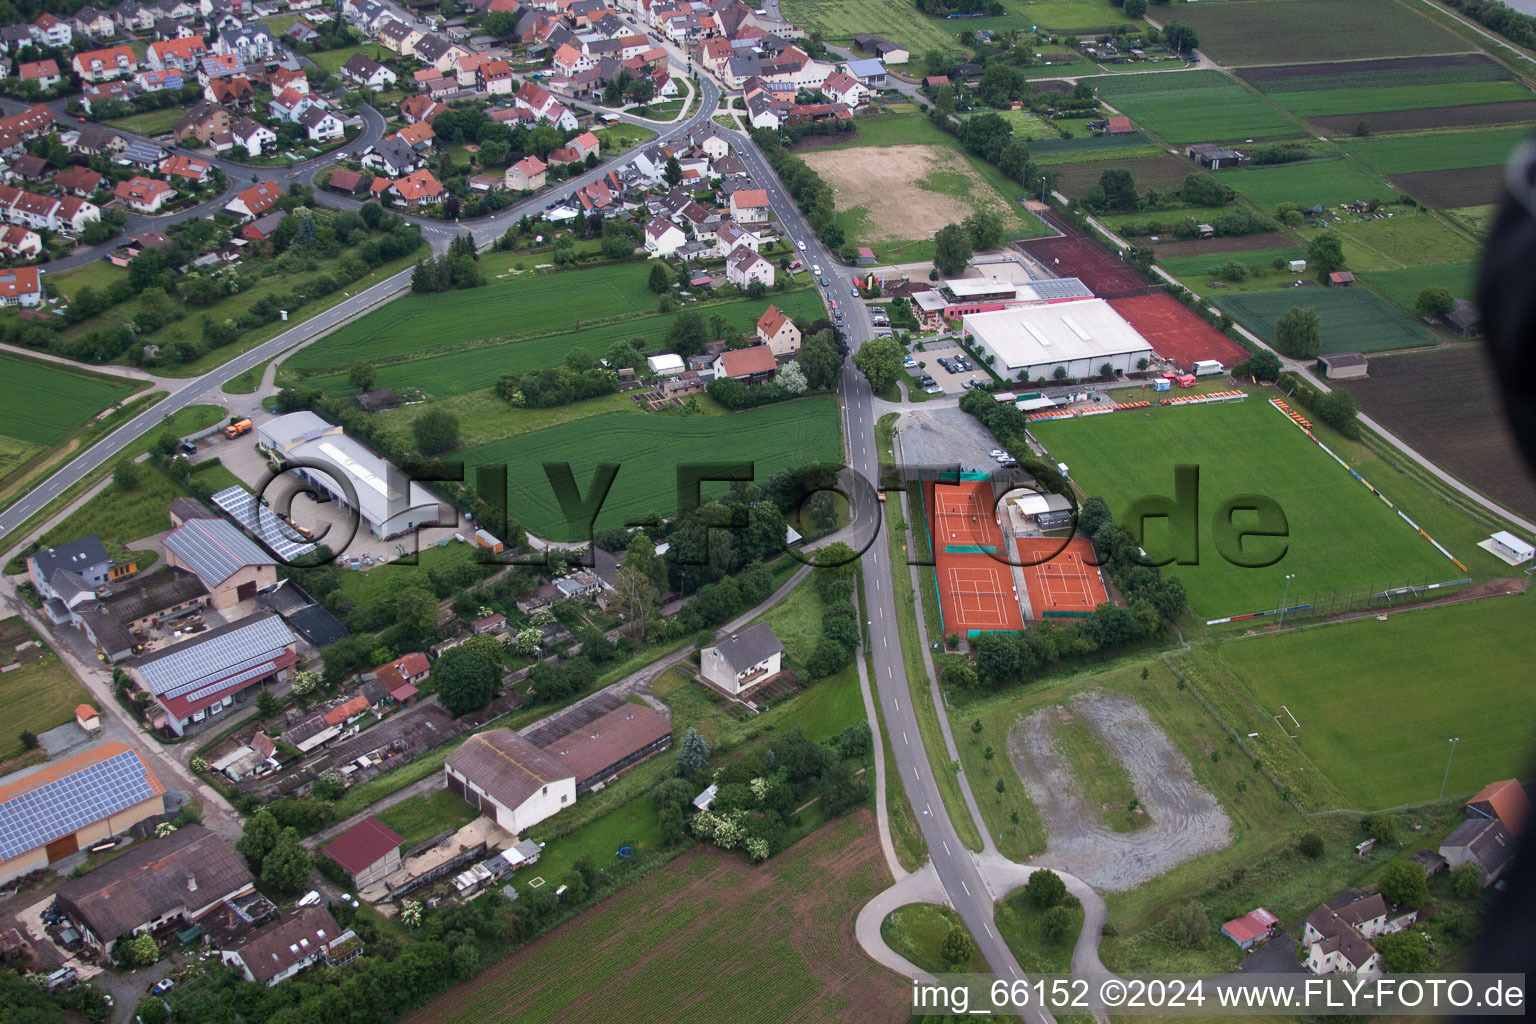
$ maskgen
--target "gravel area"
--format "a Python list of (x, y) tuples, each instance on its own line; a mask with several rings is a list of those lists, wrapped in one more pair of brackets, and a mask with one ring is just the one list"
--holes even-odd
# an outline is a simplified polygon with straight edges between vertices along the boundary
[(992, 449), (1000, 447), (999, 443), (978, 420), (953, 405), (928, 409), (914, 408), (903, 413), (898, 423), (897, 457), (904, 465), (915, 467), (961, 467), (966, 470), (994, 471), (999, 466), (989, 453)]
[(1125, 767), (1136, 795), (1152, 820), (1147, 827), (1132, 833), (1116, 833), (1098, 823), (1098, 810), (1087, 805), (1073, 779), (1067, 762), (1052, 746), (1053, 725), (1069, 708), (1055, 704), (1015, 723), (1009, 733), (1008, 753), (1048, 829), (1048, 850), (1037, 862), (1073, 873), (1098, 890), (1129, 890), (1194, 857), (1225, 847), (1232, 841), (1230, 822), (1213, 795), (1195, 780), (1188, 762), (1139, 703), (1119, 694), (1080, 693), (1069, 700), (1070, 713), (1081, 717)]

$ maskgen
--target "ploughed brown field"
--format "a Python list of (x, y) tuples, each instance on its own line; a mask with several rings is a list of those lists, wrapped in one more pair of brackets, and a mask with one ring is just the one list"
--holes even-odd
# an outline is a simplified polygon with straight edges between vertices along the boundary
[(1276, 232), (1266, 232), (1253, 234), (1157, 243), (1154, 247), (1155, 256), (1158, 260), (1205, 255), (1213, 253), (1233, 253), (1283, 248), (1291, 244), (1289, 237)]
[(1536, 123), (1536, 101), (1518, 101), (1359, 114), (1314, 116), (1307, 119), (1326, 134), (1335, 135), (1352, 132), (1361, 120), (1365, 121), (1375, 134), (1444, 128)]
[(1477, 168), (1416, 172), (1393, 175), (1388, 179), (1392, 184), (1435, 209), (1452, 209), (1497, 203), (1503, 193), (1504, 166), (1487, 166)]
[(1340, 381), (1366, 413), (1439, 466), (1526, 518), (1536, 513), (1536, 482), (1527, 469), (1505, 418), (1495, 387), (1494, 376), (1479, 342), (1411, 354), (1372, 358), (1367, 379)]

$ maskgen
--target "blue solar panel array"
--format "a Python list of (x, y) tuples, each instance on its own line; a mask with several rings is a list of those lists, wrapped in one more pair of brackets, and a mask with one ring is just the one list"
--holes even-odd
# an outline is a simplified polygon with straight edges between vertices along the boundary
[(287, 563), (315, 551), (315, 544), (296, 539), (298, 535), (267, 506), (258, 502), (250, 492), (237, 485), (212, 495), (211, 501), (237, 523), (257, 536), (267, 548)]
[(1061, 278), (1059, 279), (1045, 279), (1032, 281), (1031, 285), (1041, 299), (1056, 300), (1074, 298), (1092, 298), (1094, 293), (1078, 278)]
[(154, 796), (156, 789), (148, 769), (136, 751), (127, 750), (74, 773), (0, 803), (0, 862), (41, 846)]
[(278, 616), (270, 615), (236, 629), (204, 639), (193, 639), (171, 647), (158, 657), (140, 663), (138, 670), (151, 691), (163, 699), (180, 697), (193, 700), (271, 671), (274, 660), (287, 645), (294, 642), (293, 635)]
[(166, 537), (165, 545), (206, 582), (221, 583), (245, 566), (272, 564), (272, 559), (229, 522), (215, 519), (190, 519)]

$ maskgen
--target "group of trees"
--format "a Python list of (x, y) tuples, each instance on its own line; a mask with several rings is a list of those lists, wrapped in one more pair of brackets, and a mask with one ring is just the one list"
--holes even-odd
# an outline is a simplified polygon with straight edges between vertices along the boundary
[(887, 391), (902, 375), (905, 351), (893, 337), (877, 337), (862, 344), (852, 357), (855, 367), (866, 376), (873, 391), (878, 394)]
[[(533, 370), (521, 375), (507, 375), (499, 378), (495, 386), (496, 394), (516, 407), (549, 408), (614, 392), (619, 388), (619, 378), (616, 369), (603, 367), (595, 356), (582, 347), (569, 351), (559, 367)], [(631, 367), (637, 364), (632, 362), (625, 365)]]
[(785, 149), (776, 131), (765, 129), (754, 129), (750, 135), (804, 214), (810, 227), (830, 249), (837, 250), (844, 244), (844, 234), (836, 219), (835, 197), (831, 186), (806, 163)]
[(709, 396), (728, 409), (738, 410), (798, 397), (813, 391), (830, 391), (836, 388), (840, 372), (841, 358), (833, 341), (830, 327), (825, 327), (812, 333), (806, 334), (794, 359), (782, 365), (773, 380), (754, 385), (730, 378), (717, 378), (706, 385)]
[(1357, 437), (1359, 429), (1357, 418), (1358, 408), (1350, 392), (1339, 386), (1325, 393), (1320, 391), (1297, 375), (1287, 371), (1279, 374), (1276, 379), (1277, 386), (1286, 393), (1289, 399), (1315, 415), (1319, 420), (1348, 437)]
[(1469, 16), (1482, 25), (1498, 33), (1516, 44), (1529, 48), (1536, 47), (1536, 18), (1508, 6), (1498, 0), (1444, 0), (1446, 5)]
[(860, 641), (860, 631), (853, 602), (853, 564), (858, 556), (845, 544), (837, 541), (818, 552), (818, 562), (825, 562), (827, 567), (817, 569), (813, 575), (822, 604), (821, 635), (806, 664), (808, 674), (813, 678), (822, 678), (833, 675), (852, 663), (854, 652)]
[(249, 817), (237, 849), (244, 857), (265, 891), (280, 896), (294, 895), (306, 888), (311, 864), (310, 857), (295, 828), (282, 826), (270, 810), (261, 809)]
[(979, 210), (970, 215), (960, 224), (949, 224), (935, 233), (936, 251), (933, 265), (943, 276), (956, 276), (963, 273), (975, 252), (995, 249), (1002, 244), (1005, 230), (1002, 218), (995, 212)]
[(482, 286), (486, 281), (478, 262), (479, 254), (472, 236), (467, 233), (454, 237), (446, 253), (439, 256), (424, 258), (417, 263), (413, 272), (411, 286), (414, 294), (426, 294)]

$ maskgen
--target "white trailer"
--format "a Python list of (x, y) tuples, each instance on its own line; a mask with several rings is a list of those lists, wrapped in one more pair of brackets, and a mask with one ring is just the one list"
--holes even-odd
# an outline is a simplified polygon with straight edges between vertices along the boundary
[(1222, 363), (1216, 360), (1198, 360), (1193, 365), (1194, 376), (1199, 377), (1225, 374), (1225, 368)]

